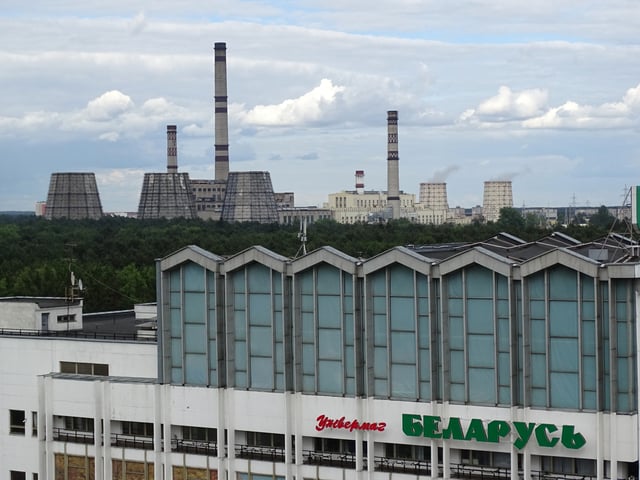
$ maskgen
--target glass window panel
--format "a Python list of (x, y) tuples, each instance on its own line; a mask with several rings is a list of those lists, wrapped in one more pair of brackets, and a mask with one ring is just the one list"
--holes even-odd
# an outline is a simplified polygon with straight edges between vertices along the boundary
[(561, 267), (550, 269), (549, 274), (549, 296), (551, 300), (575, 300), (577, 297), (577, 279), (576, 272), (567, 268)]
[(354, 345), (354, 329), (353, 314), (346, 314), (344, 317), (344, 340), (346, 345)]
[(368, 276), (367, 280), (371, 295), (376, 296), (386, 296), (386, 278), (384, 270), (382, 270), (372, 274)]
[(531, 381), (533, 387), (542, 388), (546, 388), (546, 373), (547, 369), (545, 355), (533, 354), (531, 356)]
[(430, 355), (428, 350), (419, 350), (420, 370), (420, 380), (430, 380)]
[(190, 353), (200, 353), (204, 354), (206, 350), (207, 337), (204, 325), (185, 324), (185, 337), (184, 344), (185, 352)]
[(397, 264), (395, 264), (390, 267), (390, 285), (391, 295), (396, 296), (413, 296), (414, 292), (413, 271), (405, 266)]
[(579, 401), (580, 397), (578, 375), (571, 373), (560, 373), (551, 371), (550, 376), (550, 389), (551, 407), (560, 408), (579, 408)]
[(179, 309), (182, 305), (181, 304), (181, 298), (182, 293), (180, 292), (171, 292), (169, 296), (170, 304), (171, 308)]
[(469, 267), (466, 271), (466, 276), (467, 296), (474, 298), (490, 298), (493, 296), (492, 289), (493, 284), (492, 277), (492, 272), (486, 268), (475, 265), (476, 266)]
[(236, 341), (234, 347), (235, 345), (235, 366), (236, 370), (247, 370), (247, 360), (246, 343), (243, 341)]
[(377, 378), (387, 378), (387, 349), (384, 347), (375, 347), (374, 350), (374, 376)]
[(583, 354), (588, 355), (595, 355), (596, 350), (595, 329), (595, 322), (591, 321), (585, 321), (582, 323), (583, 329), (582, 344), (583, 350)]
[(328, 294), (335, 295), (339, 294), (340, 284), (340, 271), (336, 268), (325, 263), (324, 263), (317, 266), (317, 295), (323, 295)]
[(550, 338), (549, 366), (552, 371), (571, 372), (578, 372), (578, 344), (577, 340), (560, 338)]
[(391, 359), (392, 363), (405, 363), (416, 364), (416, 355), (415, 334), (406, 332), (395, 332), (391, 334)]
[(549, 307), (549, 328), (551, 336), (572, 337), (578, 337), (578, 318), (577, 303), (573, 302), (567, 302), (551, 301)]
[(304, 342), (313, 342), (315, 338), (315, 334), (314, 317), (312, 313), (301, 313), (302, 331), (302, 338)]
[(303, 362), (303, 374), (308, 375), (315, 375), (315, 349), (313, 344), (303, 344), (302, 348)]
[(304, 312), (314, 312), (315, 310), (314, 297), (312, 294), (302, 294), (301, 299), (301, 310)]
[(583, 369), (582, 376), (583, 386), (585, 390), (596, 390), (596, 360), (595, 356), (583, 356)]
[(266, 266), (256, 263), (252, 263), (247, 266), (248, 280), (248, 288), (251, 293), (271, 293), (271, 270)]
[(468, 335), (468, 349), (469, 365), (477, 367), (494, 367), (494, 360), (495, 352), (493, 335)]
[(476, 368), (469, 367), (469, 400), (473, 402), (484, 403), (496, 403), (496, 390), (494, 369)]
[(498, 356), (498, 366), (499, 384), (505, 386), (510, 385), (510, 357), (509, 353), (500, 353)]
[(171, 309), (170, 312), (171, 336), (174, 337), (182, 337), (182, 332), (181, 311), (178, 309)]
[(277, 294), (281, 294), (282, 292), (282, 275), (281, 273), (276, 271), (272, 271), (272, 288), (274, 293)]
[(386, 379), (375, 379), (374, 382), (375, 395), (378, 396), (388, 397), (387, 383)]
[(462, 298), (462, 276), (460, 271), (454, 272), (448, 275), (447, 278), (448, 296), (451, 298)]
[(379, 314), (386, 314), (387, 310), (387, 301), (386, 297), (378, 296), (374, 297), (373, 298), (373, 312)]
[(467, 313), (468, 323), (467, 327), (469, 333), (481, 333), (492, 334), (494, 329), (493, 314), (493, 305), (491, 300), (487, 299), (469, 299), (467, 302)]
[(581, 287), (581, 292), (583, 300), (594, 300), (594, 285), (593, 278), (582, 274), (580, 275)]
[(206, 385), (208, 377), (208, 369), (206, 363), (206, 355), (192, 354), (187, 353), (185, 356), (185, 383), (193, 385)]
[(255, 294), (253, 293), (249, 295), (250, 323), (252, 325), (271, 325), (271, 296), (267, 294)]
[(419, 315), (427, 317), (428, 317), (429, 313), (429, 302), (427, 298), (423, 298), (421, 297), (417, 299), (418, 316)]
[(318, 336), (318, 352), (320, 358), (328, 360), (340, 360), (342, 356), (342, 342), (340, 329), (319, 329)]
[(586, 320), (595, 320), (595, 303), (593, 302), (582, 302), (582, 309), (581, 314), (583, 319)]
[(595, 391), (585, 391), (583, 395), (583, 407), (584, 409), (595, 410), (596, 408), (596, 395)]
[(402, 298), (392, 297), (390, 300), (390, 305), (391, 327), (394, 330), (400, 330), (411, 331), (415, 330), (415, 307), (413, 298)]
[(182, 366), (182, 344), (181, 339), (171, 339), (171, 352), (172, 366)]
[(190, 323), (205, 324), (205, 295), (201, 293), (190, 293), (185, 293), (184, 316), (185, 323)]
[(318, 321), (320, 326), (338, 328), (340, 327), (341, 311), (340, 304), (341, 298), (338, 296), (328, 296), (318, 296)]
[(345, 347), (345, 356), (344, 360), (345, 364), (345, 371), (348, 373), (346, 374), (351, 376), (355, 374), (355, 352), (354, 347)]
[(542, 300), (545, 298), (544, 285), (544, 272), (539, 272), (527, 278), (526, 286), (528, 287), (529, 293), (529, 298), (534, 299)]
[(420, 348), (430, 348), (430, 333), (429, 329), (430, 327), (428, 318), (420, 317), (418, 323), (418, 340)]
[(313, 274), (312, 270), (307, 270), (295, 276), (295, 280), (299, 286), (301, 294), (309, 294), (309, 295), (313, 294), (313, 279), (312, 274)]
[(506, 352), (510, 351), (510, 344), (509, 319), (499, 319), (498, 322), (498, 349), (501, 351)]
[(616, 327), (617, 325), (617, 333), (618, 345), (617, 343), (618, 353), (617, 351), (618, 356), (626, 356), (630, 355), (628, 342), (629, 338), (626, 323), (618, 321)]
[(180, 285), (180, 270), (177, 268), (173, 270), (169, 273), (169, 275), (170, 291), (175, 292), (179, 291), (181, 290)]
[(497, 293), (496, 297), (503, 299), (508, 299), (509, 294), (508, 289), (508, 284), (507, 277), (497, 274), (496, 273)]
[(320, 393), (332, 393), (337, 394), (342, 393), (342, 381), (343, 377), (342, 366), (339, 361), (319, 360), (318, 365), (318, 389)]
[(233, 305), (235, 310), (245, 310), (246, 308), (246, 294), (242, 292), (239, 293), (237, 292), (233, 294)]
[(463, 319), (460, 317), (450, 317), (449, 322), (449, 344), (450, 348), (455, 349), (464, 349), (464, 328)]
[(511, 404), (511, 398), (510, 387), (506, 386), (500, 386), (499, 388), (498, 386), (499, 392), (499, 403), (503, 405), (506, 405)]
[(465, 379), (464, 356), (462, 351), (451, 351), (450, 354), (451, 360), (450, 369), (450, 373), (451, 381), (454, 382), (463, 383)]
[(532, 388), (531, 397), (532, 406), (539, 407), (546, 407), (546, 390), (541, 388)]
[(530, 320), (531, 344), (531, 351), (534, 353), (544, 353), (546, 350), (546, 329), (544, 320)]
[(271, 327), (263, 327), (253, 326), (250, 330), (250, 347), (252, 356), (265, 356), (272, 357), (272, 349), (273, 341)]
[(274, 386), (274, 374), (272, 362), (270, 358), (258, 357), (251, 357), (251, 388), (266, 389), (272, 389)]
[(618, 380), (618, 392), (624, 392), (629, 390), (629, 379), (628, 377), (629, 373), (629, 367), (627, 358), (617, 358)]
[(450, 393), (451, 401), (458, 402), (464, 402), (465, 400), (465, 394), (464, 385), (462, 384), (452, 384), (454, 383), (450, 384)]
[(631, 411), (633, 407), (630, 406), (630, 396), (626, 393), (618, 393), (617, 400), (617, 411), (622, 413)]
[(245, 312), (242, 311), (238, 312), (234, 312), (234, 329), (235, 327), (234, 335), (237, 340), (242, 340), (246, 339), (246, 325)]
[(422, 274), (416, 273), (416, 288), (417, 294), (421, 297), (428, 298), (428, 277)]
[(235, 386), (245, 388), (248, 386), (247, 383), (247, 375), (246, 371), (240, 371), (236, 370), (235, 375)]
[(182, 372), (182, 368), (176, 367), (172, 367), (171, 370), (171, 383), (174, 384), (181, 384), (183, 383)]
[(183, 268), (184, 282), (184, 287), (185, 291), (196, 292), (204, 292), (205, 280), (205, 269), (194, 263), (191, 262), (186, 264)]
[(530, 300), (530, 305), (531, 319), (546, 319), (546, 303), (542, 300)]
[(402, 398), (417, 398), (416, 385), (416, 370), (414, 365), (391, 365), (391, 396)]
[(386, 345), (387, 341), (387, 321), (386, 316), (382, 315), (374, 315), (374, 345), (378, 346), (382, 346)]
[(314, 392), (316, 391), (315, 386), (315, 376), (313, 375), (303, 375), (303, 391), (308, 392)]
[(460, 316), (460, 318), (463, 314), (463, 303), (462, 299), (456, 298), (450, 298), (448, 302), (448, 312), (450, 316)]
[(210, 341), (209, 344), (209, 367), (214, 369), (217, 368), (217, 346), (215, 341)]
[(508, 318), (509, 316), (509, 304), (508, 300), (498, 300), (496, 303), (496, 312), (498, 317), (504, 318)]

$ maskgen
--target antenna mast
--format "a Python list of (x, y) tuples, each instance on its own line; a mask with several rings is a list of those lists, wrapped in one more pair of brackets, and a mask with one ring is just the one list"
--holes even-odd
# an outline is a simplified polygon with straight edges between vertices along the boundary
[(306, 244), (307, 240), (307, 221), (306, 217), (300, 217), (300, 228), (299, 232), (297, 236), (301, 243), (301, 245), (298, 250), (295, 257), (296, 259), (300, 254), (301, 251), (303, 256), (307, 254)]

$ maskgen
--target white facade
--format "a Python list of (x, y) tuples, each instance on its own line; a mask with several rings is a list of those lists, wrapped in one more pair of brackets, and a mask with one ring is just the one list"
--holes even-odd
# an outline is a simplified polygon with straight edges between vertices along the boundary
[(8, 298), (0, 298), (0, 329), (19, 329), (56, 331), (77, 330), (82, 328), (82, 300), (67, 301), (61, 298), (6, 297)]

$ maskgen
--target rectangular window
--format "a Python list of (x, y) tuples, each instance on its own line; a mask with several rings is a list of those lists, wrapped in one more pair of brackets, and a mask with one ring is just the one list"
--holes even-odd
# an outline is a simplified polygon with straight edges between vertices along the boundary
[(215, 442), (217, 441), (217, 429), (213, 428), (208, 428), (189, 426), (182, 426), (182, 435), (184, 440)]
[(279, 448), (284, 448), (284, 438), (285, 438), (283, 434), (278, 434), (258, 432), (246, 432), (247, 440), (247, 445), (252, 446), (274, 447)]
[(66, 315), (58, 315), (57, 318), (57, 323), (71, 323), (76, 321), (76, 314), (68, 314)]
[(153, 437), (153, 423), (133, 422), (122, 422), (122, 433), (126, 435), (140, 436)]
[(92, 418), (78, 417), (64, 417), (65, 429), (67, 430), (89, 432), (94, 432), (94, 422)]
[(108, 364), (99, 364), (79, 362), (70, 362), (60, 361), (60, 372), (63, 373), (80, 374), (102, 376), (109, 376), (109, 368)]
[(25, 411), (19, 410), (10, 410), (10, 433), (12, 434), (25, 435), (25, 426), (26, 420), (25, 415)]
[(26, 480), (26, 472), (16, 471), (11, 470), (10, 473), (10, 480)]
[(32, 436), (34, 436), (34, 437), (38, 435), (38, 417), (37, 412), (33, 411), (32, 411)]

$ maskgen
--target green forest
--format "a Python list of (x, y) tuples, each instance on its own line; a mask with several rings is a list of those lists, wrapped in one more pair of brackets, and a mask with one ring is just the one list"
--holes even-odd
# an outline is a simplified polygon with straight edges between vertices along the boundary
[[(260, 245), (287, 257), (294, 257), (299, 251), (298, 226), (269, 225), (245, 223), (228, 223), (197, 220), (140, 220), (118, 217), (106, 217), (98, 221), (45, 220), (41, 217), (0, 215), (0, 296), (65, 296), (70, 283), (70, 272), (82, 280), (84, 288), (82, 294), (86, 312), (132, 309), (134, 303), (155, 301), (155, 261), (188, 245), (195, 245), (221, 256), (234, 255), (253, 245)], [(499, 222), (485, 224), (478, 222), (465, 226), (449, 224), (438, 226), (416, 224), (401, 220), (380, 224), (343, 225), (329, 220), (308, 225), (307, 252), (323, 246), (331, 246), (353, 256), (367, 258), (399, 245), (422, 245), (449, 242), (469, 242), (485, 240), (503, 231), (527, 240), (536, 240), (551, 232), (534, 218), (523, 218), (516, 209), (503, 209)], [(613, 217), (604, 217), (586, 226), (571, 225), (556, 229), (583, 241), (595, 239), (607, 234), (613, 223)]]

